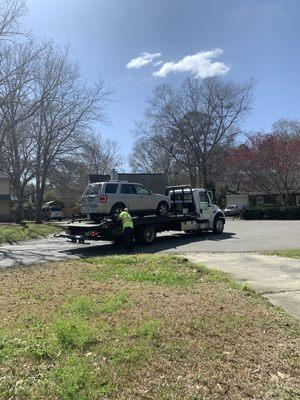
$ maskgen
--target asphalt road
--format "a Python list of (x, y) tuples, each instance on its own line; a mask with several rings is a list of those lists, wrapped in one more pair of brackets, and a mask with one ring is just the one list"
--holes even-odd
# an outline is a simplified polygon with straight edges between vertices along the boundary
[[(182, 233), (171, 232), (160, 234), (155, 244), (150, 246), (144, 245), (137, 247), (136, 251), (142, 253), (174, 252), (179, 253), (226, 252), (246, 252), (260, 250), (268, 250), (286, 248), (300, 248), (300, 221), (257, 221), (227, 220), (224, 232), (219, 235), (209, 232), (198, 235), (193, 235)], [(0, 268), (12, 267), (47, 261), (61, 260), (65, 258), (72, 258), (119, 254), (123, 254), (124, 250), (123, 245), (117, 245), (110, 242), (91, 242), (91, 244), (74, 244), (63, 238), (57, 238), (51, 237), (48, 238), (11, 245), (7, 244), (0, 247)]]

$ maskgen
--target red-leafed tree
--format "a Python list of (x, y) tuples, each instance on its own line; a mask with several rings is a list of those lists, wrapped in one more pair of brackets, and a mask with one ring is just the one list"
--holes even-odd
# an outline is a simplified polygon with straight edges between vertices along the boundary
[(243, 180), (243, 187), (247, 186), (256, 189), (261, 190), (267, 194), (278, 193), (280, 197), (281, 203), (287, 205), (291, 203), (292, 195), (300, 190), (300, 135), (276, 131), (278, 132), (267, 134), (257, 133), (250, 136), (245, 144), (233, 150), (232, 156), (227, 160), (235, 169), (235, 175), (236, 179)]

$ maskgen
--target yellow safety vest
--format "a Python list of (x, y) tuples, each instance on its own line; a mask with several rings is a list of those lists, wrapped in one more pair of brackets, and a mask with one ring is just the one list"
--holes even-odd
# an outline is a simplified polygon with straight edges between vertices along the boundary
[(133, 224), (131, 216), (128, 212), (124, 211), (122, 211), (119, 215), (120, 218), (122, 222), (123, 230), (126, 228), (133, 228)]

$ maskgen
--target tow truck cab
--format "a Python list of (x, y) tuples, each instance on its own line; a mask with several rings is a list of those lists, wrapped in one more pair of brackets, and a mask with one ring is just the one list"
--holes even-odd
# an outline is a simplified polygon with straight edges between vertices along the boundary
[[(225, 216), (223, 211), (216, 205), (212, 203), (210, 192), (208, 190), (199, 188), (193, 188), (186, 185), (180, 186), (169, 186), (167, 189), (167, 195), (169, 195), (171, 199), (171, 212), (178, 214), (195, 214), (199, 217), (195, 220), (193, 220), (193, 229), (184, 229), (184, 225), (182, 230), (197, 230), (201, 229), (205, 226), (204, 230), (212, 230), (218, 233), (223, 230), (225, 222)], [(206, 222), (206, 226), (202, 223)]]

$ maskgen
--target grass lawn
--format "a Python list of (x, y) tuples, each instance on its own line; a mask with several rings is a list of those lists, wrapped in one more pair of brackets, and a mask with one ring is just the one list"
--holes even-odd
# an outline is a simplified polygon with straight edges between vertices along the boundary
[(300, 323), (272, 306), (245, 286), (240, 286), (222, 273), (191, 264), (185, 259), (169, 255), (135, 255), (131, 256), (100, 257), (79, 261), (71, 260), (47, 265), (1, 271), (0, 312), (0, 399), (127, 399), (179, 400), (244, 399), (300, 399)]
[(58, 232), (62, 229), (50, 224), (43, 224), (27, 223), (23, 225), (13, 224), (0, 224), (0, 244), (8, 242), (8, 243), (12, 243), (24, 240), (34, 239), (45, 236), (54, 233)]
[(300, 249), (285, 249), (281, 250), (277, 250), (264, 252), (263, 254), (270, 255), (276, 255), (278, 256), (291, 258), (300, 259)]

